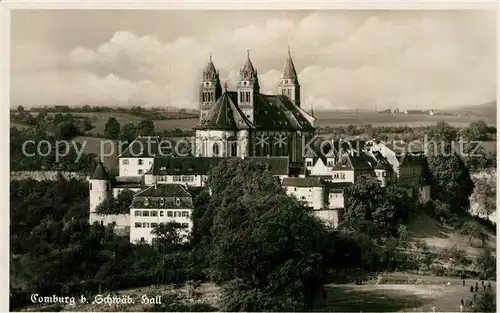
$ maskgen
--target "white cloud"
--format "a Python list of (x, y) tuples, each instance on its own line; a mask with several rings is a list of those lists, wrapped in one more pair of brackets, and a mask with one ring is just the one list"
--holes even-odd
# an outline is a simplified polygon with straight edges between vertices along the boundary
[(250, 48), (252, 61), (259, 72), (261, 91), (265, 93), (276, 91), (286, 55), (286, 49), (290, 44), (302, 87), (302, 102), (307, 109), (312, 102), (316, 109), (332, 109), (346, 107), (382, 107), (394, 102), (402, 106), (430, 106), (434, 102), (447, 106), (479, 103), (493, 99), (496, 94), (496, 20), (489, 15), (469, 18), (455, 18), (445, 15), (410, 15), (400, 18), (389, 18), (385, 15), (357, 17), (340, 12), (332, 13), (311, 14), (298, 22), (288, 18), (274, 18), (258, 25), (251, 24), (240, 28), (215, 31), (203, 37), (185, 36), (175, 38), (169, 42), (163, 42), (154, 34), (140, 36), (128, 31), (119, 31), (96, 47), (74, 47), (72, 51), (58, 53), (48, 48), (14, 47), (12, 69), (11, 95), (13, 105), (26, 105), (60, 103), (70, 104), (97, 103), (108, 105), (120, 105), (134, 103), (197, 108), (200, 75), (210, 53), (220, 71), (222, 83), (227, 81), (230, 89), (234, 89), (238, 80), (239, 70), (245, 62), (246, 50)]

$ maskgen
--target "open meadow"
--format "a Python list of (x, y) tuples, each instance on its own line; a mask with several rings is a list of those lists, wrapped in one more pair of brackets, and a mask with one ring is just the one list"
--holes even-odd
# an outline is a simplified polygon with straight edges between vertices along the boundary
[[(327, 285), (326, 309), (322, 309), (317, 311), (340, 312), (432, 312), (434, 307), (435, 312), (460, 312), (460, 299), (469, 300), (474, 296), (468, 289), (478, 281), (476, 280), (466, 280), (465, 286), (462, 285), (462, 280), (455, 278), (409, 275), (397, 275), (391, 274), (384, 277), (385, 283), (377, 284), (371, 282), (363, 285), (345, 284), (340, 285), (334, 284)], [(493, 290), (497, 290), (495, 282), (491, 282)], [(463, 311), (472, 311), (467, 308)]]
[[(432, 116), (423, 114), (402, 114), (396, 115), (372, 112), (321, 111), (315, 113), (316, 121), (316, 125), (322, 127), (328, 126), (333, 127), (339, 126), (356, 125), (391, 126), (406, 126), (413, 127), (434, 125), (436, 122), (444, 120), (452, 126), (461, 127), (469, 125), (471, 121), (482, 120), (491, 126), (496, 126), (496, 116), (442, 116), (436, 115)], [(139, 123), (143, 118), (126, 113), (96, 112), (88, 112), (86, 113), (70, 113), (76, 116), (88, 117), (95, 128), (91, 131), (95, 133), (104, 133), (104, 128), (106, 123), (110, 117), (115, 117), (122, 126), (128, 123)], [(200, 121), (196, 118), (182, 119), (158, 120), (153, 121), (155, 125), (155, 129), (159, 131), (179, 128), (185, 130), (191, 129)]]

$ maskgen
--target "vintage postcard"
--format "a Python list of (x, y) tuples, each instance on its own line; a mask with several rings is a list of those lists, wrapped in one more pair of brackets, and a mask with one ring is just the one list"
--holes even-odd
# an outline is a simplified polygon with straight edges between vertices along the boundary
[(4, 57), (2, 92), (9, 109), (4, 126), (9, 135), (9, 197), (6, 216), (9, 226), (9, 311), (172, 311), (496, 312), (496, 217), (498, 16), (496, 4), (479, 6), (437, 5), (428, 7), (331, 5), (321, 4), (238, 3), (169, 3), (40, 4), (27, 5), (8, 3), (2, 7)]

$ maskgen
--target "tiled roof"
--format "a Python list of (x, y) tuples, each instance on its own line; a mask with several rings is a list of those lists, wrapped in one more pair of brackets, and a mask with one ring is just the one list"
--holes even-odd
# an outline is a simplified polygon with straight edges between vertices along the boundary
[(350, 154), (345, 152), (340, 158), (338, 162), (334, 165), (333, 170), (369, 170), (374, 168), (370, 165), (368, 156), (364, 153), (357, 154), (357, 153)]
[(221, 162), (225, 158), (213, 157), (158, 157), (154, 159), (152, 170), (152, 175), (206, 175)]
[(191, 194), (188, 188), (181, 184), (158, 184), (151, 186), (144, 190), (136, 194), (135, 197), (161, 197), (165, 198), (172, 197), (191, 197)]
[[(154, 175), (208, 175), (211, 170), (217, 166), (220, 162), (230, 158), (212, 157), (157, 157), (154, 161), (151, 173)], [(289, 157), (285, 156), (283, 157), (248, 157), (247, 159), (267, 166), (269, 171), (274, 175), (288, 175), (290, 171)]]
[(216, 102), (209, 113), (207, 119), (201, 121), (201, 125), (197, 126), (198, 128), (205, 129), (219, 129), (224, 130), (247, 129), (252, 127), (251, 123), (248, 120), (237, 105), (237, 92), (224, 92), (220, 98)]
[(237, 92), (225, 92), (216, 102), (211, 110), (208, 114), (208, 119), (203, 121), (196, 127), (199, 129), (223, 129), (230, 130), (247, 129), (290, 130), (314, 129), (312, 125), (301, 110), (290, 101), (288, 97), (281, 95), (266, 95), (258, 94), (255, 99), (254, 116), (253, 124), (248, 120), (237, 105)]
[(102, 163), (102, 162), (99, 161), (93, 173), (90, 177), (90, 179), (97, 180), (110, 180), (110, 177), (106, 171)]
[(119, 157), (128, 158), (140, 157), (143, 158), (152, 158), (159, 154), (159, 136), (139, 136), (131, 143)]
[(112, 184), (114, 188), (139, 188), (144, 186), (144, 176), (118, 176), (113, 179)]
[(349, 182), (328, 182), (326, 186), (330, 192), (342, 192), (347, 188), (353, 185)]
[(290, 172), (290, 168), (289, 157), (286, 156), (282, 157), (277, 156), (275, 157), (248, 157), (247, 159), (260, 164), (266, 165), (269, 172), (274, 175), (288, 175)]
[(283, 178), (282, 183), (283, 186), (288, 187), (322, 187), (326, 184), (325, 183), (321, 178), (317, 177), (304, 177), (300, 178), (292, 177), (286, 177), (288, 178)]

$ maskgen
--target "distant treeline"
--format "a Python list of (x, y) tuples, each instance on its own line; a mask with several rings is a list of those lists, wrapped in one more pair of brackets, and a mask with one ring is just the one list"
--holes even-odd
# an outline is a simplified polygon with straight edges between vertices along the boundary
[[(348, 136), (357, 136), (369, 138), (377, 138), (381, 140), (412, 140), (423, 139), (425, 134), (429, 134), (436, 126), (435, 125), (411, 127), (409, 126), (382, 126), (362, 125), (352, 125), (334, 127), (330, 126), (323, 126), (317, 127), (317, 134), (329, 134), (341, 136), (343, 135)], [(493, 126), (488, 126), (482, 121), (476, 121), (482, 125), (482, 131), (484, 135), (481, 140), (486, 141), (496, 140), (496, 135), (497, 129)], [(447, 126), (453, 129), (456, 134), (460, 136), (460, 131), (469, 127), (459, 127)]]
[[(198, 118), (198, 113), (188, 112), (184, 109), (180, 109), (177, 111), (165, 111), (160, 108), (143, 108), (139, 106), (135, 106), (130, 108), (122, 107), (114, 107), (84, 105), (79, 107), (59, 106), (31, 108), (29, 111), (34, 112), (61, 113), (105, 113), (125, 113), (153, 120), (185, 119)], [(17, 108), (17, 112), (25, 110), (21, 105)]]

